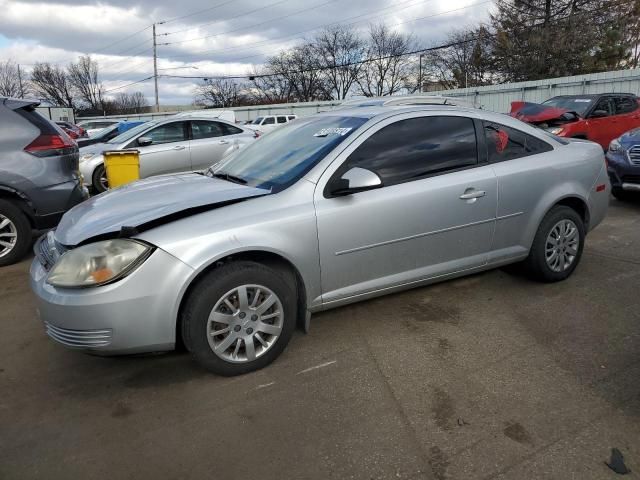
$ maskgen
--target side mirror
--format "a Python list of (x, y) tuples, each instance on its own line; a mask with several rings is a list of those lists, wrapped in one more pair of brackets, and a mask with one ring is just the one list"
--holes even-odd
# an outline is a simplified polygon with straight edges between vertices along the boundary
[(138, 145), (141, 146), (147, 146), (152, 144), (153, 142), (153, 140), (151, 138), (142, 136), (144, 137), (139, 137), (137, 140)]
[(609, 116), (608, 112), (604, 110), (596, 110), (589, 116), (592, 118), (600, 118)]
[(331, 189), (331, 196), (343, 196), (368, 190), (379, 188), (383, 186), (381, 178), (373, 171), (358, 167), (354, 167), (345, 172), (340, 179), (335, 182)]

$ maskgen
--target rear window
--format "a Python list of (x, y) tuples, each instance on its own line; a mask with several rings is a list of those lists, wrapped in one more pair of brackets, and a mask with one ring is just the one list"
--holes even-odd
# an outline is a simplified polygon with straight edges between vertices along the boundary
[(544, 141), (516, 129), (492, 122), (483, 122), (484, 126), (489, 161), (493, 163), (515, 159), (546, 152), (553, 150), (553, 147)]
[(24, 107), (14, 110), (14, 111), (30, 123), (39, 129), (42, 134), (60, 134), (54, 123), (44, 117), (39, 113), (31, 106)]

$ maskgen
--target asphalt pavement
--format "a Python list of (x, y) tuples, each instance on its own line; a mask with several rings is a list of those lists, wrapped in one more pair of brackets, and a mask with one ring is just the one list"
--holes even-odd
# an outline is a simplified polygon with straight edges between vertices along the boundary
[(632, 473), (623, 478), (640, 478), (640, 203), (624, 204), (613, 200), (607, 220), (589, 235), (582, 262), (568, 281), (553, 285), (534, 283), (511, 271), (496, 270), (401, 293), (314, 315), (308, 336), (298, 332), (281, 358), (264, 370), (240, 377), (224, 378), (205, 373), (184, 352), (138, 357), (101, 358), (63, 349), (47, 338), (35, 312), (35, 303), (27, 283), (30, 259), (0, 270), (0, 479), (288, 479), (614, 479), (619, 477), (605, 465), (613, 446), (621, 451)]

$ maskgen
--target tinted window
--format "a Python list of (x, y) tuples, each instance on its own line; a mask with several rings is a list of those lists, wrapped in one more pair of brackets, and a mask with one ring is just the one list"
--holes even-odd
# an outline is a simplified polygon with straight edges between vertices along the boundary
[(152, 139), (154, 144), (158, 144), (176, 142), (185, 140), (184, 122), (174, 122), (172, 123), (164, 124), (142, 135)]
[(117, 144), (126, 142), (137, 136), (140, 133), (152, 127), (157, 123), (153, 122), (146, 122), (122, 133), (112, 139), (107, 143), (113, 144)]
[(366, 168), (375, 172), (381, 177), (384, 187), (421, 178), (433, 174), (455, 169), (477, 165), (477, 149), (474, 125), (472, 119), (461, 117), (438, 117), (434, 116), (402, 120), (387, 126), (375, 133), (358, 147), (349, 157), (339, 172), (343, 172), (354, 167)]
[(277, 122), (278, 124), (287, 123), (287, 120), (285, 116), (278, 116), (277, 118)]
[(234, 135), (239, 134), (243, 132), (242, 130), (234, 126), (226, 124), (221, 123), (220, 126), (221, 127), (223, 131), (223, 135)]
[(615, 114), (621, 114), (628, 113), (636, 110), (637, 106), (637, 102), (634, 98), (625, 96), (623, 97), (614, 97)]
[(489, 122), (484, 122), (487, 147), (489, 161), (493, 163), (502, 161), (515, 159), (544, 152), (551, 151), (553, 148), (544, 141), (515, 129), (500, 124)]
[(607, 113), (607, 115), (613, 115), (614, 113), (614, 109), (612, 99), (608, 98), (609, 97), (604, 97), (599, 100), (591, 114), (596, 111), (598, 110), (603, 111)]
[(191, 121), (192, 139), (194, 140), (203, 139), (217, 137), (224, 135), (224, 133), (220, 123), (211, 121)]
[(252, 124), (257, 125), (261, 124), (261, 123), (263, 119), (263, 117), (257, 117), (252, 123)]
[(282, 126), (240, 150), (216, 168), (214, 173), (229, 174), (244, 180), (248, 185), (277, 192), (287, 187), (299, 179), (369, 119), (360, 117), (321, 116), (303, 119)]
[(268, 117), (264, 119), (263, 125), (268, 125), (275, 124), (275, 118), (273, 117)]
[(296, 117), (293, 115), (291, 115), (287, 117), (290, 121), (295, 119)]

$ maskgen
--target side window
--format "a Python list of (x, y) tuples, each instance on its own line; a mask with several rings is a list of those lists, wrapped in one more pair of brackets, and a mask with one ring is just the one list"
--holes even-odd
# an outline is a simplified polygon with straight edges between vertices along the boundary
[(278, 124), (282, 124), (287, 123), (287, 119), (286, 116), (278, 116), (277, 118), (277, 122)]
[(637, 109), (638, 105), (636, 100), (634, 98), (626, 96), (623, 96), (614, 98), (615, 114), (623, 114), (632, 112)]
[(594, 109), (592, 113), (596, 111), (597, 110), (601, 110), (607, 112), (608, 117), (609, 116), (614, 114), (613, 102), (612, 102), (611, 98), (607, 97), (604, 97), (599, 100)]
[(297, 117), (294, 115), (290, 115), (287, 117), (289, 121), (291, 121), (295, 119)]
[(234, 135), (239, 134), (243, 132), (242, 130), (234, 126), (226, 124), (221, 123), (220, 125), (221, 129), (222, 127), (223, 135)]
[(195, 120), (191, 122), (192, 139), (194, 140), (210, 138), (217, 137), (224, 135), (223, 130), (220, 123), (211, 121), (205, 121)]
[(262, 125), (271, 125), (275, 124), (275, 118), (273, 117), (266, 117), (263, 122)]
[(457, 169), (477, 165), (478, 159), (475, 130), (473, 120), (466, 117), (432, 116), (402, 120), (387, 126), (375, 133), (361, 144), (349, 157), (341, 168), (340, 173), (354, 167), (366, 168), (375, 172), (381, 177), (384, 186), (388, 186), (419, 179), (431, 175)]
[(549, 144), (544, 141), (520, 131), (503, 125), (491, 122), (483, 122), (484, 126), (489, 161), (492, 163), (515, 159), (549, 151), (554, 150)]
[(164, 124), (142, 135), (144, 137), (152, 138), (154, 144), (159, 144), (183, 141), (186, 139), (185, 133), (184, 122), (174, 122), (172, 123)]

